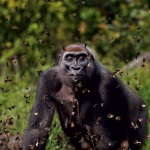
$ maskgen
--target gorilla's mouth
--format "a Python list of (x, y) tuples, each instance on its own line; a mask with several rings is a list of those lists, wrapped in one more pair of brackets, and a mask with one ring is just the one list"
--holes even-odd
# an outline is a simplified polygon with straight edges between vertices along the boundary
[(72, 74), (68, 76), (74, 78), (80, 78), (84, 76), (80, 74)]
[(83, 73), (79, 72), (70, 72), (69, 75), (71, 77), (80, 77), (84, 76)]
[(68, 76), (74, 77), (72, 76), (82, 76), (84, 75), (76, 74), (72, 74)]

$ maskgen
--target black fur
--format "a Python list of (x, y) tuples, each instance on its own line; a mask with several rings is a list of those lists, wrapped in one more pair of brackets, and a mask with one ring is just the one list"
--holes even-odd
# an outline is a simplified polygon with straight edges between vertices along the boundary
[[(87, 55), (88, 64), (82, 68), (83, 77), (73, 77), (68, 75), (67, 69), (65, 66), (65, 61), (63, 58), (65, 52), (61, 53), (60, 61), (58, 66), (48, 70), (43, 74), (38, 88), (35, 102), (30, 116), (29, 123), (24, 135), (23, 146), (24, 150), (36, 149), (39, 150), (44, 150), (47, 140), (55, 108), (57, 108), (63, 130), (70, 139), (71, 143), (79, 150), (114, 150), (131, 148), (131, 150), (140, 150), (142, 147), (147, 134), (147, 109), (142, 99), (132, 90), (116, 77), (113, 73), (109, 71), (100, 64), (95, 59), (87, 47), (80, 45), (73, 45), (73, 48), (78, 50), (74, 53), (79, 53), (78, 48), (83, 49), (81, 53), (85, 51), (90, 54)], [(77, 75), (80, 75), (79, 69), (73, 68), (73, 71), (78, 71)], [(68, 49), (71, 50), (71, 44)], [(66, 52), (67, 48), (65, 48)]]

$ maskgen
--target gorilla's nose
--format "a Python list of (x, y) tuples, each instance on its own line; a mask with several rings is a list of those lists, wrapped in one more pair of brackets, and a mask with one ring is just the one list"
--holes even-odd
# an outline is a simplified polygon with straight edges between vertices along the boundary
[(79, 71), (81, 68), (80, 66), (71, 66), (71, 70), (75, 71)]

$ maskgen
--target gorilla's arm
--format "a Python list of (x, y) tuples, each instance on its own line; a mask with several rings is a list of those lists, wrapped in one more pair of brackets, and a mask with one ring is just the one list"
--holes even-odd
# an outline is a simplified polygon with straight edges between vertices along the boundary
[(136, 149), (136, 150), (140, 149), (143, 144), (146, 137), (148, 128), (147, 125), (147, 119), (148, 115), (146, 106), (144, 102), (137, 93), (124, 84), (122, 81), (110, 72), (104, 68), (101, 74), (101, 76), (102, 84), (100, 88), (100, 93), (101, 91), (102, 98), (105, 102), (107, 106), (107, 110), (105, 110), (111, 114), (119, 116), (122, 121), (124, 121), (124, 125), (127, 127), (128, 141), (131, 149)]
[(51, 95), (53, 92), (53, 83), (55, 79), (54, 78), (54, 74), (52, 70), (50, 70), (48, 71), (42, 75), (39, 86), (37, 90), (36, 99), (30, 114), (29, 123), (24, 136), (23, 149), (26, 150), (35, 149), (40, 150), (44, 150), (47, 141), (48, 135), (54, 112), (55, 106), (55, 102)]

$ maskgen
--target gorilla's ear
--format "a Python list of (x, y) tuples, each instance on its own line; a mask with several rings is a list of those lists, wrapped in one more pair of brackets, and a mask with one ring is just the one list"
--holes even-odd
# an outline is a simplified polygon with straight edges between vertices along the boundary
[(60, 60), (61, 55), (59, 52), (58, 57)]
[(93, 54), (89, 48), (88, 47), (86, 42), (84, 45), (84, 46), (87, 50), (88, 54), (90, 56), (90, 60), (91, 58), (93, 62), (94, 61), (94, 57), (95, 58)]
[(94, 57), (92, 53), (90, 56), (92, 60), (93, 61), (94, 61)]

